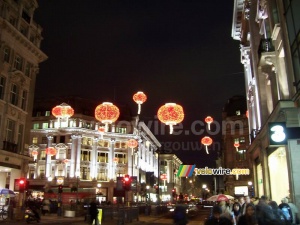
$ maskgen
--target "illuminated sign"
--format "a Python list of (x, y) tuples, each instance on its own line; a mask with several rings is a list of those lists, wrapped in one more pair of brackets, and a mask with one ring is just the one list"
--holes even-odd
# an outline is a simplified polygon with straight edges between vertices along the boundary
[(286, 124), (283, 122), (275, 122), (273, 123), (269, 123), (269, 136), (270, 146), (278, 146), (287, 145), (287, 135)]

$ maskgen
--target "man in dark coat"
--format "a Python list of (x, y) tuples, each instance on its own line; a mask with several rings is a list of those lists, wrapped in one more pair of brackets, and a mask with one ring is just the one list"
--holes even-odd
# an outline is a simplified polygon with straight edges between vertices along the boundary
[(212, 217), (208, 219), (205, 223), (205, 225), (232, 225), (231, 221), (228, 218), (224, 217), (220, 217), (220, 216), (222, 212), (222, 210), (220, 206), (216, 205), (214, 207), (213, 205), (212, 213)]
[(95, 219), (95, 224), (98, 225), (98, 219), (97, 221), (98, 212), (97, 205), (95, 201), (92, 201), (90, 204), (89, 211), (91, 219), (91, 223), (92, 225)]

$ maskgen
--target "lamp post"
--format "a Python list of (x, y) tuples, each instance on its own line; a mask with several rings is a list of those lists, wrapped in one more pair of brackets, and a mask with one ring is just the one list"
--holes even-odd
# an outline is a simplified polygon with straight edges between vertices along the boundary
[(253, 186), (251, 185), (253, 185), (252, 181), (248, 181), (248, 196), (251, 197), (249, 198), (254, 197), (253, 190)]
[[(146, 204), (148, 201), (148, 192), (149, 194), (150, 195), (149, 190), (150, 186), (148, 184), (146, 187)], [(150, 197), (150, 196), (149, 196), (149, 197)]]

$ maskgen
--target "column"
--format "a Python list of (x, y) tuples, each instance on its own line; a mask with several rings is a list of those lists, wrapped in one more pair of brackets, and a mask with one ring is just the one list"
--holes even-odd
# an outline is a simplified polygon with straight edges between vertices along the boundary
[(76, 170), (75, 175), (76, 177), (80, 176), (80, 166), (81, 158), (80, 160), (81, 156), (81, 142), (82, 136), (80, 135), (78, 135), (77, 145), (76, 162)]
[(97, 156), (97, 148), (98, 138), (94, 138), (93, 141), (93, 145), (91, 153), (90, 168), (90, 176), (93, 180), (94, 179), (97, 177), (97, 160), (96, 162)]
[[(46, 169), (45, 167), (46, 173), (46, 178), (50, 177), (51, 175), (52, 170), (51, 165), (51, 155), (46, 155)], [(48, 143), (48, 147), (52, 147), (53, 136), (51, 135), (47, 135)]]
[(112, 137), (110, 143), (111, 143), (109, 159), (109, 166), (111, 169), (109, 171), (109, 179), (114, 179), (115, 175), (115, 166), (113, 158), (114, 158), (115, 150), (114, 152), (115, 143), (115, 139), (113, 138)]
[(77, 140), (78, 136), (76, 135), (71, 135), (72, 140), (71, 151), (70, 166), (70, 176), (71, 178), (75, 177), (75, 164), (76, 154)]

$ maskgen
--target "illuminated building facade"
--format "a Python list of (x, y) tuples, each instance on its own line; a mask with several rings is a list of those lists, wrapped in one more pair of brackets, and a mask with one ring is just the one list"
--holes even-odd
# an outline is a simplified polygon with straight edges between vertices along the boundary
[(37, 0), (23, 0), (21, 1), (11, 0), (0, 1), (0, 188), (8, 188), (15, 191), (14, 180), (22, 177), (27, 169), (27, 165), (30, 158), (28, 154), (29, 139), (29, 135), (31, 127), (31, 116), (32, 112), (36, 77), (39, 71), (39, 64), (48, 58), (40, 49), (42, 38), (41, 34), (42, 29), (33, 19), (34, 13), (38, 6)]
[(251, 156), (254, 172), (254, 183), (256, 196), (265, 195), (279, 203), (283, 197), (290, 197), (293, 202), (300, 206), (300, 184), (298, 163), (300, 159), (300, 153), (299, 149), (300, 141), (300, 137), (295, 134), (300, 132), (295, 132), (293, 137), (289, 136), (286, 144), (271, 145), (269, 125), (272, 122), (284, 122), (288, 129), (295, 128), (299, 129), (300, 71), (300, 48), (299, 39), (300, 35), (299, 14), (300, 8), (297, 0), (285, 0), (281, 1), (269, 0), (257, 0), (253, 1), (245, 0), (235, 0), (234, 8), (232, 32), (232, 37), (236, 40), (240, 41), (241, 62), (244, 66), (247, 99), (249, 128), (251, 136), (251, 144), (247, 150)]
[[(33, 191), (44, 191), (47, 193), (57, 192), (57, 188), (59, 184), (63, 185), (64, 193), (71, 193), (75, 190), (78, 195), (90, 193), (89, 197), (94, 198), (96, 193), (101, 193), (100, 201), (105, 201), (116, 202), (118, 197), (125, 197), (116, 191), (120, 181), (126, 174), (137, 177), (136, 189), (132, 190), (128, 197), (127, 201), (139, 201), (140, 184), (146, 182), (146, 172), (152, 172), (157, 180), (158, 174), (158, 158), (157, 151), (161, 145), (152, 133), (144, 123), (131, 118), (125, 107), (121, 111), (120, 117), (116, 122), (109, 125), (108, 130), (104, 132), (100, 132), (99, 128), (103, 125), (92, 116), (97, 105), (96, 101), (88, 100), (77, 98), (56, 98), (56, 99), (37, 101), (35, 105), (31, 134), (32, 143), (29, 147), (33, 160), (29, 165), (29, 169), (26, 177), (30, 182), (29, 188)], [(74, 108), (75, 115), (65, 121), (57, 119), (51, 115), (51, 109), (61, 101), (68, 102), (70, 106)], [(131, 149), (128, 145), (128, 140), (133, 139), (138, 141), (138, 147)], [(55, 149), (55, 154), (47, 154), (47, 148), (52, 147)], [(32, 151), (39, 152), (32, 155)]]

